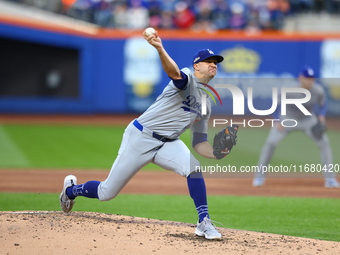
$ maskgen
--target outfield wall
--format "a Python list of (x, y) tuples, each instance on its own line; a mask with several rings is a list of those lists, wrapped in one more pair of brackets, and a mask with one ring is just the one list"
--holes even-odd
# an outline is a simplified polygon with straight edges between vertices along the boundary
[[(141, 37), (141, 31), (130, 32), (114, 30), (81, 31), (56, 25), (50, 25), (10, 18), (0, 17), (0, 41), (3, 53), (0, 62), (1, 69), (0, 84), (0, 113), (114, 113), (141, 112), (153, 101), (167, 83), (169, 79), (162, 70), (156, 51)], [(191, 67), (192, 56), (198, 49), (208, 48), (225, 57), (225, 61), (220, 65), (217, 78), (250, 79), (256, 84), (257, 79), (269, 78), (273, 81), (296, 77), (301, 67), (307, 64), (314, 68), (318, 77), (327, 79), (321, 80), (327, 91), (329, 98), (329, 115), (340, 115), (340, 83), (336, 78), (340, 76), (340, 35), (292, 34), (275, 33), (257, 34), (248, 34), (244, 32), (220, 32), (213, 34), (182, 31), (160, 31), (164, 46), (180, 67)], [(271, 101), (270, 97), (259, 96), (256, 100), (258, 108), (265, 108)], [(231, 101), (227, 94), (224, 101)], [(231, 110), (227, 109), (225, 113), (230, 114)]]

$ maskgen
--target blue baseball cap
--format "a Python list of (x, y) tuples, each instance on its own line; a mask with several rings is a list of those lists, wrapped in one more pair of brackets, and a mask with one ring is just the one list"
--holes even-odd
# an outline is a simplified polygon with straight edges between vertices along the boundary
[(315, 74), (314, 70), (310, 67), (308, 66), (306, 66), (301, 70), (300, 75), (307, 78), (315, 78)]
[(192, 63), (195, 64), (204, 60), (208, 58), (214, 57), (217, 61), (217, 63), (219, 63), (223, 61), (224, 59), (222, 56), (214, 54), (214, 52), (209, 49), (201, 49), (193, 56), (193, 60)]

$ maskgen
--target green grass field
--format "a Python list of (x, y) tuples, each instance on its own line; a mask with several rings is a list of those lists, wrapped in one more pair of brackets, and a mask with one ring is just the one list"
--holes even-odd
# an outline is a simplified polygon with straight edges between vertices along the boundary
[[(31, 168), (61, 168), (110, 169), (111, 166), (117, 154), (125, 127), (86, 126), (79, 126), (19, 125), (2, 125), (0, 129), (0, 153), (1, 157), (0, 162), (0, 167)], [(271, 164), (276, 165), (303, 164), (320, 163), (320, 158), (317, 146), (307, 137), (303, 133), (296, 132), (291, 134), (280, 144), (275, 152), (273, 160)], [(268, 134), (269, 129), (258, 129), (240, 128), (238, 135), (238, 142), (232, 153), (226, 160), (227, 163), (238, 167), (242, 165), (256, 165), (261, 148)], [(328, 133), (331, 143), (333, 151), (334, 164), (340, 164), (340, 158), (335, 156), (340, 154), (340, 132), (330, 131)], [(197, 158), (201, 161), (202, 165), (207, 165), (216, 164), (216, 160), (205, 159), (194, 153)], [(186, 131), (181, 138), (190, 148), (190, 133)], [(148, 170), (153, 169), (160, 169), (156, 166), (151, 164), (146, 167)], [(209, 134), (210, 141), (212, 140), (215, 130), (212, 130)]]
[[(117, 154), (123, 132), (124, 127), (84, 126), (20, 125), (1, 125), (0, 130), (0, 168), (24, 168), (61, 169), (109, 169)], [(328, 240), (340, 241), (340, 199), (257, 197), (209, 196), (209, 202), (213, 219), (222, 223), (225, 227), (312, 238)], [(139, 195), (127, 195), (123, 194), (109, 202), (101, 202), (94, 200), (79, 198), (79, 202), (75, 206), (75, 210), (101, 212), (194, 223), (196, 219), (195, 209), (189, 196)], [(320, 163), (318, 150), (315, 144), (302, 134), (294, 133), (281, 143), (275, 153), (272, 164), (287, 164)], [(228, 158), (228, 163), (236, 166), (245, 165), (256, 165), (260, 150), (268, 133), (269, 129), (244, 129), (240, 128), (238, 136), (238, 143)], [(58, 199), (58, 194), (36, 194), (0, 193), (0, 210), (10, 211), (17, 210), (59, 210)], [(339, 158), (335, 156), (340, 154), (340, 132), (328, 131), (333, 151), (334, 163), (340, 164)], [(187, 131), (181, 138), (189, 145), (190, 135)], [(148, 165), (145, 169), (154, 170), (160, 169), (153, 165)], [(213, 160), (202, 160), (202, 164), (212, 164)]]

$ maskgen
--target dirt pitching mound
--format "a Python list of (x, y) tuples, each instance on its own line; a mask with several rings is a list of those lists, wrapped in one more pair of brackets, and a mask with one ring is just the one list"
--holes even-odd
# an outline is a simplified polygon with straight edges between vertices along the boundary
[(183, 223), (100, 213), (74, 212), (66, 215), (61, 212), (43, 211), (41, 212), (0, 212), (0, 246), (1, 254), (57, 254), (155, 254), (252, 254), (339, 254), (340, 246), (338, 242), (323, 241), (279, 235), (237, 230), (222, 228), (218, 228), (224, 237), (222, 241), (210, 241), (194, 235), (195, 225)]

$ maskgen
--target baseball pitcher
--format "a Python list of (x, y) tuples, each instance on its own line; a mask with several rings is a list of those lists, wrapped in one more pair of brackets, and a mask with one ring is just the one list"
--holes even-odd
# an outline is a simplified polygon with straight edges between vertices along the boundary
[(129, 124), (125, 130), (119, 151), (106, 180), (101, 182), (97, 181), (91, 181), (78, 185), (76, 177), (72, 175), (65, 176), (63, 189), (60, 195), (60, 203), (62, 210), (66, 213), (70, 212), (77, 196), (96, 198), (102, 201), (110, 200), (117, 196), (121, 190), (140, 169), (151, 162), (173, 172), (177, 173), (186, 178), (190, 196), (193, 200), (198, 214), (198, 222), (194, 234), (210, 239), (222, 239), (221, 235), (213, 225), (209, 217), (205, 182), (201, 172), (195, 172), (199, 163), (179, 137), (184, 131), (190, 128), (193, 134), (192, 146), (197, 153), (205, 157), (215, 159), (221, 159), (229, 154), (236, 142), (237, 126), (227, 127), (216, 134), (213, 147), (208, 141), (207, 136), (208, 120), (210, 116), (211, 106), (208, 102), (206, 115), (201, 115), (201, 99), (205, 92), (201, 89), (217, 74), (217, 64), (223, 61), (223, 57), (207, 49), (200, 50), (193, 56), (193, 73), (187, 68), (180, 70), (177, 65), (164, 48), (161, 39), (156, 32), (143, 32), (145, 40), (157, 50), (164, 70), (171, 80), (153, 104), (140, 116)]

